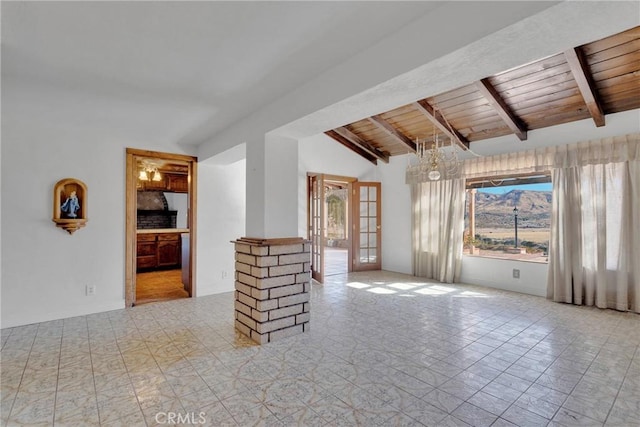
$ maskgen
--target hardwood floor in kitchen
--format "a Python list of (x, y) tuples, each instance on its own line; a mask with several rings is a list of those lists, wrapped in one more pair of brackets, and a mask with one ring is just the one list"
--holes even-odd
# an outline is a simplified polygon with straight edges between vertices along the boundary
[(172, 270), (157, 271), (138, 273), (136, 277), (136, 299), (135, 306), (152, 302), (165, 301), (190, 297), (184, 288), (181, 277), (181, 269), (176, 269)]

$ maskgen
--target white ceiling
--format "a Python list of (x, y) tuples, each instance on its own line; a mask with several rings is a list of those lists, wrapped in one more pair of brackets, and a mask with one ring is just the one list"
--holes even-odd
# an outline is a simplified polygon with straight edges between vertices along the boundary
[(416, 17), (438, 7), (438, 2), (63, 2), (2, 2), (2, 61), (3, 101), (12, 108), (6, 114), (29, 114), (50, 122), (62, 121), (80, 126), (115, 127), (123, 131), (143, 134), (148, 138), (170, 139), (185, 144), (197, 144), (224, 128), (405, 25)]

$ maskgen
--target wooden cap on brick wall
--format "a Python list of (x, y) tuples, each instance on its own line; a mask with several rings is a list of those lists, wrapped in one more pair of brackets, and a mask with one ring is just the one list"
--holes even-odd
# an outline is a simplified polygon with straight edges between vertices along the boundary
[(231, 242), (232, 243), (238, 243), (242, 244), (263, 246), (284, 245), (298, 244), (303, 243), (307, 243), (311, 241), (300, 237), (278, 238), (272, 238), (268, 239), (264, 238), (259, 238), (243, 237)]

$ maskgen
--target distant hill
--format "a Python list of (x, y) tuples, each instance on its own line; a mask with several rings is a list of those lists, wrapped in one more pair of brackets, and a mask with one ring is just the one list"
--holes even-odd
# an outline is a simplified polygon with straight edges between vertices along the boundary
[[(476, 228), (506, 228), (513, 227), (514, 223), (513, 207), (518, 206), (518, 226), (524, 228), (550, 228), (550, 223), (552, 196), (551, 191), (513, 190), (504, 194), (476, 193)], [(467, 222), (468, 206), (465, 211), (465, 220)]]

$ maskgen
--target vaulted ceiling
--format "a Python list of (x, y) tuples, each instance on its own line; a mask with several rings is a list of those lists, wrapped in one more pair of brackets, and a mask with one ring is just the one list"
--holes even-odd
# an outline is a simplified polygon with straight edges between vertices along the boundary
[(431, 143), (436, 137), (447, 144), (454, 144), (464, 151), (469, 148), (469, 142), (485, 140), (510, 134), (514, 135), (514, 144), (526, 140), (528, 131), (591, 118), (597, 127), (606, 126), (606, 115), (640, 108), (640, 26), (635, 28), (540, 59), (439, 94), (332, 129), (324, 133), (376, 165), (379, 160), (388, 162), (389, 156), (405, 154), (415, 150), (417, 139)]
[[(392, 34), (418, 17), (438, 7), (436, 2), (267, 2), (260, 1), (126, 2), (4, 2), (0, 3), (2, 22), (2, 88), (3, 108), (3, 118), (23, 111), (54, 124), (71, 122), (75, 126), (93, 125), (142, 140), (178, 142), (188, 146), (194, 146), (326, 70), (363, 50), (376, 40)], [(354, 25), (355, 20), (363, 20), (367, 25)]]

